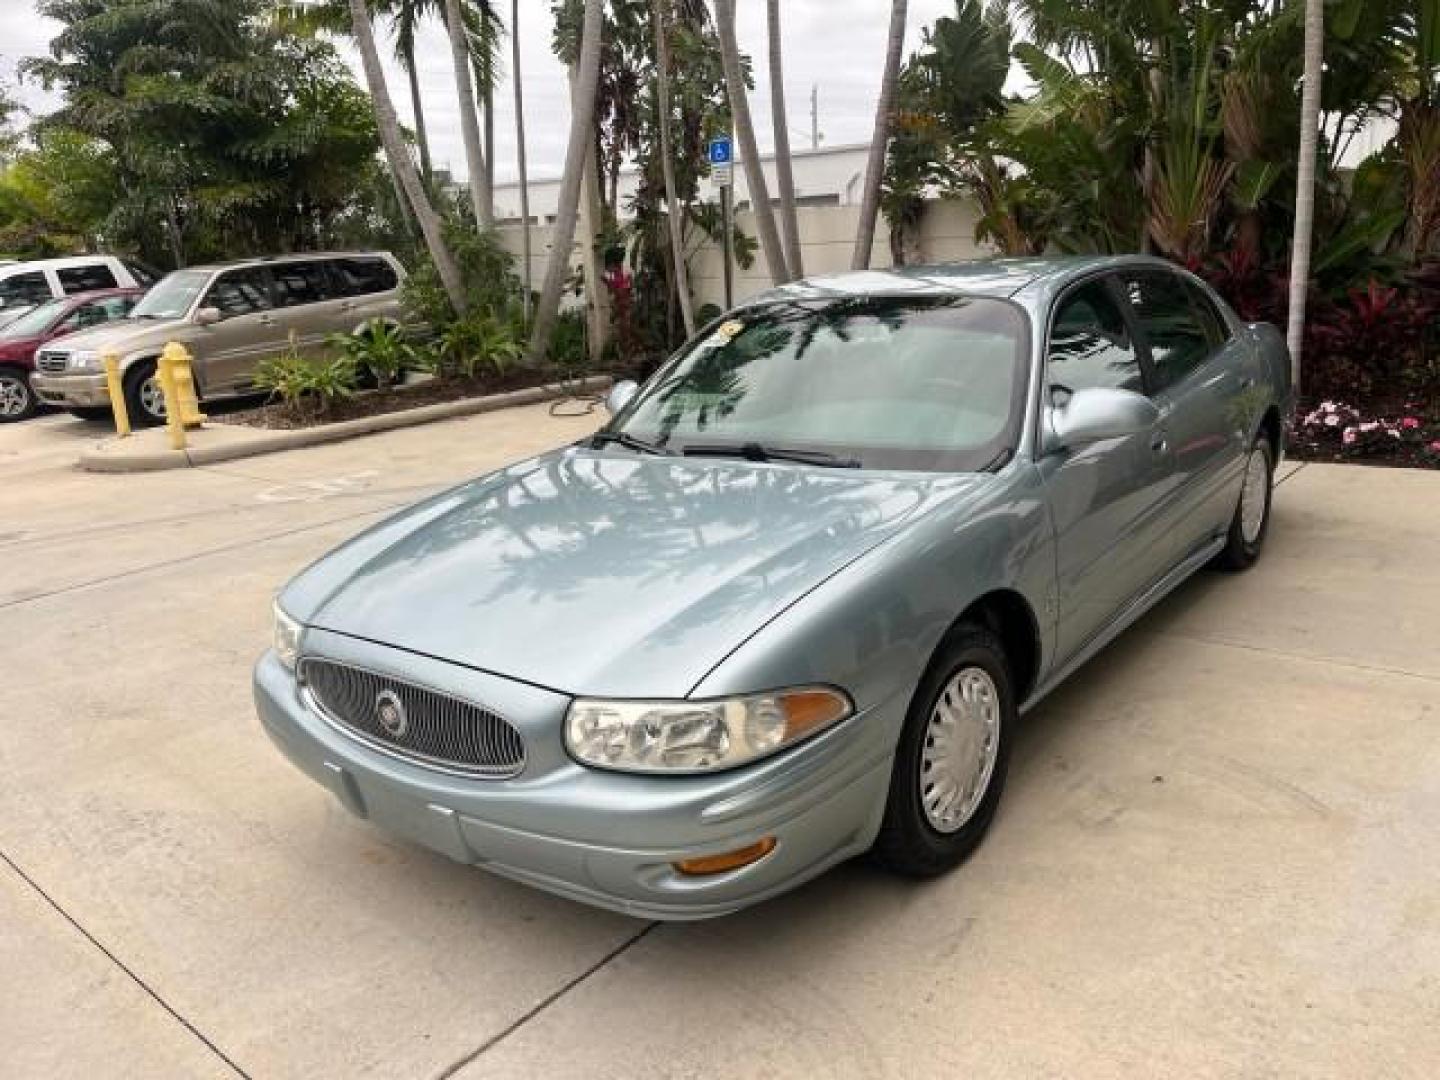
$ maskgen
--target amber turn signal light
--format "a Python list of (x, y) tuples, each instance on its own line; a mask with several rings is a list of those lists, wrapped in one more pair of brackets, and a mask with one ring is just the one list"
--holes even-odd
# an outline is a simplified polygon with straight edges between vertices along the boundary
[(755, 843), (733, 851), (721, 854), (678, 861), (672, 864), (678, 872), (692, 876), (702, 876), (722, 873), (740, 868), (758, 861), (773, 851), (777, 843), (775, 837), (766, 837)]

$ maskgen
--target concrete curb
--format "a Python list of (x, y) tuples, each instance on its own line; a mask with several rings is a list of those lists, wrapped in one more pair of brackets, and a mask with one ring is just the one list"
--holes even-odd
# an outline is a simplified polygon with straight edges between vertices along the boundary
[[(606, 389), (613, 381), (610, 376), (595, 376), (570, 382), (555, 383), (489, 396), (435, 404), (311, 428), (292, 430), (270, 430), (212, 423), (191, 438), (201, 438), (201, 445), (191, 445), (186, 451), (173, 451), (164, 444), (164, 428), (152, 429), (124, 440), (112, 438), (83, 450), (77, 465), (87, 471), (106, 473), (145, 472), (201, 466), (277, 452), (337, 442), (373, 434), (557, 399), (573, 393), (592, 393)], [(204, 431), (225, 432), (224, 441), (213, 445), (203, 445)], [(156, 445), (136, 446), (148, 433), (157, 437)]]

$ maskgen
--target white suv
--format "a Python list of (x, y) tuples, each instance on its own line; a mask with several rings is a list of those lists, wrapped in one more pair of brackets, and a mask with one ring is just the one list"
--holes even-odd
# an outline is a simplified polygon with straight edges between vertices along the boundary
[(0, 265), (0, 322), (6, 321), (5, 316), (66, 295), (105, 289), (147, 287), (154, 283), (158, 275), (134, 259), (103, 255), (91, 255), (41, 260)]

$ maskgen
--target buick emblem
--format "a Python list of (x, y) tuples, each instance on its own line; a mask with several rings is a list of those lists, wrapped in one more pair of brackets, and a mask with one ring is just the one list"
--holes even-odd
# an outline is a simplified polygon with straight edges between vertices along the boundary
[(403, 703), (393, 690), (386, 689), (377, 696), (375, 704), (376, 716), (380, 725), (392, 738), (402, 739), (408, 730), (408, 717)]

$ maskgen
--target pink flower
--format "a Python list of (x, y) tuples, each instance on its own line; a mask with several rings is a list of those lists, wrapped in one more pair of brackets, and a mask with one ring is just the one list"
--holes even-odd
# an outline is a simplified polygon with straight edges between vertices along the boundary
[(1429, 449), (1434, 452), (1440, 453), (1440, 439), (1432, 441), (1429, 445)]
[[(1356, 429), (1352, 427), (1346, 427), (1342, 434), (1342, 442), (1346, 445), (1351, 445), (1358, 439), (1358, 433)], [(1440, 440), (1437, 440), (1437, 444), (1440, 444)]]
[(1401, 423), (1401, 427), (1406, 430), (1413, 430), (1418, 429), (1422, 426), (1421, 422), (1418, 418), (1411, 416), (1407, 416), (1402, 419)]
[(1323, 421), (1326, 426), (1333, 427), (1340, 425), (1340, 418), (1336, 415), (1332, 414), (1325, 417)]

